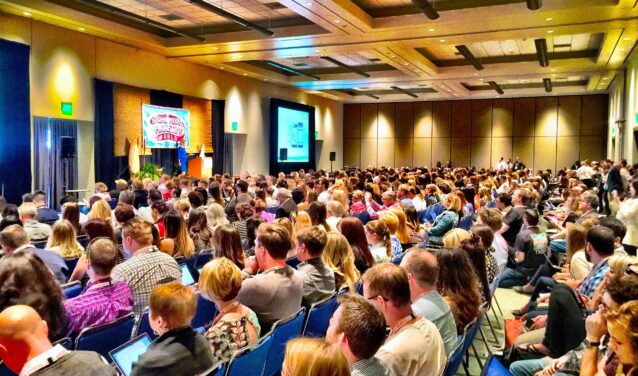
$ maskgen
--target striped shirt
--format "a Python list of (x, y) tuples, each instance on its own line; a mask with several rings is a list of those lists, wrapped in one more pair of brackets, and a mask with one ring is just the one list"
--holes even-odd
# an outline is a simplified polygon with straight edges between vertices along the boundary
[(375, 357), (371, 357), (371, 358), (359, 360), (351, 365), (351, 376), (394, 376), (395, 374), (384, 362), (379, 359)]
[(109, 277), (108, 279), (96, 282), (90, 282), (79, 296), (65, 301), (64, 303), (68, 324), (68, 335), (74, 337), (83, 329), (90, 326), (102, 324), (110, 322), (133, 311), (133, 296), (130, 288), (126, 283), (119, 281), (112, 281)]

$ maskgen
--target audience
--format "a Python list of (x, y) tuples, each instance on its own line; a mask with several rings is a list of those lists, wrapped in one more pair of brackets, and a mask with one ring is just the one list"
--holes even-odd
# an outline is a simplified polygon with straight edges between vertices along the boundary
[(48, 224), (39, 222), (37, 219), (38, 211), (34, 203), (25, 202), (18, 208), (19, 218), (31, 242), (46, 241), (51, 233), (51, 228)]
[(300, 262), (297, 268), (299, 274), (302, 278), (303, 282), (303, 295), (302, 304), (308, 307), (317, 302), (329, 297), (335, 293), (335, 276), (333, 270), (324, 263), (322, 256), (327, 240), (327, 234), (316, 227), (310, 227), (297, 234), (297, 248), (296, 250), (297, 258)]
[(187, 227), (184, 218), (175, 212), (170, 212), (163, 216), (163, 222), (165, 231), (165, 235), (160, 243), (160, 250), (165, 253), (177, 259), (182, 258), (187, 258), (192, 257), (195, 251), (195, 246), (192, 238), (189, 236)]
[(149, 315), (150, 326), (159, 336), (151, 344), (147, 350), (133, 365), (131, 376), (160, 375), (173, 376), (177, 375), (194, 376), (201, 374), (213, 365), (213, 357), (206, 338), (189, 325), (195, 314), (197, 301), (194, 292), (177, 281), (155, 287), (149, 297), (150, 310)]
[(298, 338), (288, 342), (286, 346), (285, 357), (283, 362), (281, 376), (346, 376), (350, 375), (350, 370), (347, 361), (337, 346), (320, 339), (302, 338)]
[(367, 242), (370, 246), (370, 251), (375, 263), (382, 263), (390, 261), (392, 254), (392, 245), (389, 231), (384, 223), (379, 220), (375, 220), (368, 222), (365, 226), (365, 233)]
[(45, 192), (41, 191), (35, 191), (32, 197), (32, 201), (37, 209), (37, 221), (45, 223), (53, 223), (59, 219), (59, 214), (55, 210), (48, 207), (47, 204), (47, 197)]
[(345, 236), (337, 232), (329, 232), (327, 235), (326, 245), (321, 257), (324, 263), (334, 272), (336, 289), (339, 291), (346, 288), (351, 292), (355, 292), (355, 288), (354, 284), (359, 280), (360, 273), (356, 268), (354, 254)]
[(84, 248), (80, 245), (76, 239), (76, 232), (72, 223), (66, 220), (60, 220), (54, 224), (52, 228), (52, 232), (47, 242), (46, 249), (54, 252), (65, 258), (71, 259), (80, 257), (84, 252)]
[(232, 261), (235, 265), (241, 269), (244, 269), (246, 258), (242, 246), (239, 232), (236, 227), (230, 224), (218, 226), (214, 233), (213, 241), (214, 257), (224, 257)]
[[(356, 269), (362, 274), (373, 265), (375, 261), (369, 247), (365, 228), (362, 222), (358, 218), (346, 217), (339, 223), (339, 229), (348, 241), (352, 249), (354, 255)], [(388, 257), (384, 253), (384, 257)]]

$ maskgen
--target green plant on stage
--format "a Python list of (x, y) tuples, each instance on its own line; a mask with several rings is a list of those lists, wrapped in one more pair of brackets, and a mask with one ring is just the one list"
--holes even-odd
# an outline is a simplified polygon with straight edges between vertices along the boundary
[(163, 171), (161, 167), (153, 163), (147, 163), (142, 166), (142, 167), (137, 175), (140, 179), (144, 179), (146, 178), (150, 179), (154, 181), (160, 178), (163, 173)]

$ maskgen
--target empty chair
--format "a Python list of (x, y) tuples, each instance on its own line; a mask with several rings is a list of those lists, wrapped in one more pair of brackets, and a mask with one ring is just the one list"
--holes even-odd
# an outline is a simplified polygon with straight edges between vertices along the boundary
[(302, 332), (305, 314), (305, 309), (303, 306), (299, 311), (288, 318), (277, 321), (273, 326), (272, 333), (273, 339), (271, 347), (269, 351), (263, 375), (266, 376), (271, 376), (279, 373), (281, 369), (285, 353), (285, 347), (288, 340), (300, 336)]
[(151, 340), (154, 340), (157, 336), (153, 330), (150, 325), (150, 310), (147, 306), (137, 320), (135, 330), (133, 337), (136, 337), (144, 333), (148, 334)]
[(197, 328), (203, 326), (208, 328), (210, 322), (214, 319), (218, 312), (216, 307), (214, 303), (206, 299), (200, 294), (198, 292), (197, 297), (197, 306), (196, 313), (191, 322), (192, 327)]
[(273, 342), (273, 334), (269, 334), (261, 339), (259, 343), (251, 347), (248, 347), (235, 353), (228, 364), (226, 376), (260, 375), (262, 375), (269, 351)]
[(75, 342), (75, 349), (79, 350), (94, 351), (108, 359), (108, 352), (130, 340), (135, 323), (134, 313), (130, 313), (109, 323), (90, 327), (83, 329), (78, 336)]
[(303, 332), (303, 336), (308, 337), (325, 337), (329, 324), (330, 319), (337, 308), (337, 295), (333, 295), (322, 301), (312, 304), (308, 312)]
[(65, 295), (66, 298), (69, 299), (76, 297), (81, 294), (82, 290), (82, 286), (80, 282), (81, 281), (75, 281), (63, 285), (61, 286)]

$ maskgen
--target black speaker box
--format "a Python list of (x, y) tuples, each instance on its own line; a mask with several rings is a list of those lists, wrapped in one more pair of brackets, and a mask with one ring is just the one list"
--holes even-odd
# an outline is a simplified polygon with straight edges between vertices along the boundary
[(287, 159), (288, 149), (286, 148), (281, 148), (280, 151), (280, 158), (278, 158), (282, 161), (286, 161)]
[(68, 136), (63, 136), (60, 138), (61, 142), (61, 157), (64, 158), (75, 158), (75, 138)]
[(336, 152), (330, 152), (329, 160), (332, 162), (336, 161)]

